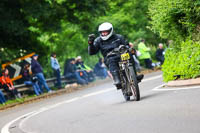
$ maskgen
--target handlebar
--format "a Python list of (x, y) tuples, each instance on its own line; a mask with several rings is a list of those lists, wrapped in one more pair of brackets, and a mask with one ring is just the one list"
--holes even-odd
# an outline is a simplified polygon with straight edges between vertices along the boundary
[(129, 52), (133, 49), (128, 46), (124, 45), (120, 45), (120, 46), (114, 49), (107, 54), (107, 57), (115, 55), (120, 54), (127, 52)]

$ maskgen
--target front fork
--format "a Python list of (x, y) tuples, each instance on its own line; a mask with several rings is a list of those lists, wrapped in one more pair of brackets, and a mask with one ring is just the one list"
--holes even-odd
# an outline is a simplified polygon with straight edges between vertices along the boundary
[(130, 93), (131, 91), (130, 83), (133, 81), (131, 80), (129, 74), (130, 76), (130, 69), (133, 69), (133, 67), (131, 63), (121, 63), (120, 66), (120, 77), (122, 82), (122, 86), (123, 90), (121, 91), (124, 91), (126, 93)]

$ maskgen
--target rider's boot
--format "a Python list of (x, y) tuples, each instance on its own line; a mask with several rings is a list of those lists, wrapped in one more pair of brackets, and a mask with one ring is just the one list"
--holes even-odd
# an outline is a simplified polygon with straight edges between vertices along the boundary
[(136, 68), (134, 64), (133, 67), (133, 68), (136, 75), (137, 81), (139, 83), (140, 83), (144, 76), (143, 74), (137, 75)]
[(143, 80), (144, 75), (142, 74), (138, 75), (137, 74), (137, 79), (138, 83), (141, 82), (142, 78)]
[(116, 72), (112, 72), (113, 79), (114, 81), (114, 85), (115, 85), (117, 89), (121, 89), (122, 88), (121, 83), (119, 72), (120, 71), (114, 71)]

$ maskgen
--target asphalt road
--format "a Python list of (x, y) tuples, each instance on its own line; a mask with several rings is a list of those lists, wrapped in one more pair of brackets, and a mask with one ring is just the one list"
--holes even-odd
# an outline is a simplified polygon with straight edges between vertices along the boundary
[(89, 88), (69, 94), (64, 94), (64, 95), (55, 97), (31, 104), (20, 106), (6, 111), (0, 112), (0, 123), (1, 133), (200, 133), (200, 108), (199, 104), (200, 98), (200, 87), (172, 88), (160, 88), (159, 86), (163, 84), (161, 74), (161, 71), (145, 75), (145, 79), (140, 84), (141, 100), (137, 102), (135, 101), (125, 102), (125, 101), (120, 91), (117, 91), (110, 81), (97, 86)]

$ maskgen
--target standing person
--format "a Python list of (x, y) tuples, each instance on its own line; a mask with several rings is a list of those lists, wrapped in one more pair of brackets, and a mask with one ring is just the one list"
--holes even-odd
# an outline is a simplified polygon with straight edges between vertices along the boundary
[(146, 47), (145, 42), (145, 41), (143, 38), (140, 43), (138, 45), (138, 49), (141, 54), (139, 57), (139, 59), (144, 60), (146, 68), (151, 69), (153, 69), (151, 57), (149, 52), (150, 50), (150, 48)]
[(31, 69), (33, 74), (37, 76), (39, 83), (40, 89), (43, 90), (42, 87), (43, 86), (46, 88), (47, 92), (52, 92), (52, 91), (48, 86), (46, 82), (45, 78), (43, 74), (43, 70), (41, 66), (37, 60), (38, 59), (38, 55), (36, 54), (34, 55), (33, 56), (31, 62)]
[(5, 68), (2, 72), (2, 76), (0, 77), (0, 81), (1, 85), (6, 92), (10, 93), (13, 97), (17, 98), (21, 98), (21, 95), (14, 86), (12, 81), (9, 76), (9, 72), (8, 69)]
[(37, 96), (41, 94), (43, 92), (39, 89), (41, 88), (39, 87), (37, 79), (33, 80), (35, 79), (31, 79), (31, 76), (29, 71), (30, 65), (31, 64), (25, 64), (23, 69), (22, 72), (22, 78), (24, 82), (25, 85), (32, 85), (33, 89), (34, 89), (35, 93)]
[[(110, 71), (113, 77), (114, 81), (114, 84), (118, 90), (122, 88), (120, 79), (119, 70), (119, 66), (118, 62), (120, 61), (120, 57), (117, 55), (108, 56), (108, 53), (117, 48), (121, 45), (126, 45), (124, 46), (129, 47), (129, 45), (122, 36), (113, 32), (113, 27), (111, 23), (105, 22), (106, 23), (102, 23), (99, 27), (98, 30), (100, 34), (100, 36), (95, 39), (95, 38), (94, 34), (89, 35), (88, 42), (89, 46), (88, 47), (88, 51), (90, 55), (93, 55), (101, 51), (102, 55), (103, 55), (104, 59), (106, 65)], [(138, 74), (137, 79), (139, 83), (142, 79), (144, 75), (139, 75)], [(135, 67), (134, 65), (133, 67)]]
[(1, 104), (5, 105), (6, 101), (6, 100), (4, 96), (4, 95), (0, 89), (0, 104)]
[(159, 62), (160, 60), (161, 66), (164, 62), (164, 53), (163, 44), (161, 43), (159, 43), (158, 48), (156, 51), (156, 58)]
[(54, 72), (55, 77), (56, 75), (57, 81), (57, 85), (56, 85), (59, 89), (62, 88), (61, 83), (60, 69), (60, 66), (58, 61), (56, 57), (56, 53), (52, 53), (51, 56), (51, 66)]

